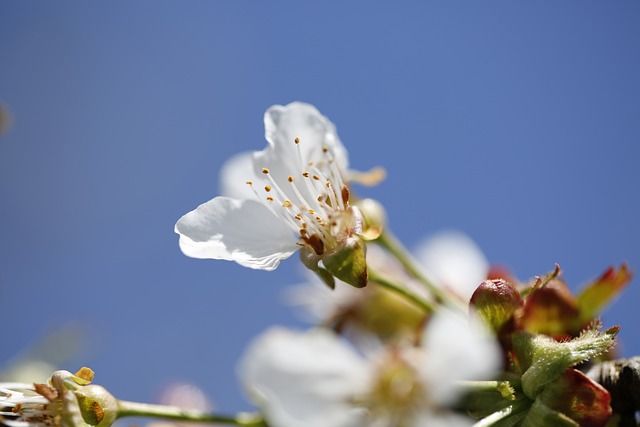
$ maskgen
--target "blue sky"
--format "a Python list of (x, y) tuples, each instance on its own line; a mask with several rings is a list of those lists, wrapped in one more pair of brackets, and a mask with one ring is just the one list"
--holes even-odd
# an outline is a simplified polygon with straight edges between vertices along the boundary
[[(461, 229), (477, 241), (492, 262), (507, 265), (522, 279), (549, 271), (557, 261), (574, 290), (610, 266), (627, 260), (634, 271), (640, 267), (640, 167), (640, 3), (631, 1), (501, 2), (224, 2), (117, 1), (105, 3), (67, 2), (45, 3), (3, 2), (0, 6), (0, 100), (13, 112), (14, 126), (0, 138), (0, 318), (4, 326), (0, 363), (5, 363), (49, 331), (70, 321), (83, 322), (91, 333), (84, 351), (73, 363), (87, 363), (97, 372), (96, 380), (124, 399), (154, 400), (159, 387), (177, 379), (195, 382), (206, 390), (222, 410), (248, 409), (233, 369), (247, 342), (271, 324), (302, 325), (281, 300), (282, 289), (303, 280), (295, 257), (272, 273), (250, 271), (232, 263), (189, 259), (180, 253), (172, 226), (179, 217), (218, 193), (218, 169), (231, 154), (264, 148), (262, 116), (267, 106), (299, 100), (315, 104), (337, 127), (355, 169), (385, 166), (389, 178), (377, 188), (359, 188), (357, 193), (376, 198), (386, 206), (393, 231), (411, 247), (433, 232), (448, 228)], [(636, 280), (604, 316), (605, 325), (622, 324), (622, 355), (640, 354), (636, 308), (640, 295)]]

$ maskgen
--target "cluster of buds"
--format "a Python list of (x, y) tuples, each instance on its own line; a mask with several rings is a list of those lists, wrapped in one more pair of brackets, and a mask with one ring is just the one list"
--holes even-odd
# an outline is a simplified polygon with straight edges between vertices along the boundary
[(515, 400), (503, 409), (488, 416), (490, 420), (508, 418), (523, 425), (585, 426), (594, 427), (606, 425), (612, 414), (610, 393), (601, 385), (576, 368), (586, 366), (586, 362), (605, 355), (615, 346), (615, 339), (620, 327), (613, 327), (599, 333), (601, 325), (597, 318), (599, 311), (618, 294), (632, 277), (625, 264), (617, 270), (610, 268), (596, 280), (588, 285), (575, 297), (559, 276), (560, 271), (557, 264), (555, 270), (543, 278), (537, 277), (534, 283), (519, 288), (510, 281), (502, 279), (486, 280), (478, 288), (471, 298), (471, 307), (485, 322), (500, 341), (505, 355), (506, 376), (516, 387)]

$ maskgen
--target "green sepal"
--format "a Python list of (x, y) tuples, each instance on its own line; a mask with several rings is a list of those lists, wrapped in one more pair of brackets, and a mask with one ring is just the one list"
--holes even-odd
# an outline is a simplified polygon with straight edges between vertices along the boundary
[(543, 335), (535, 335), (525, 332), (519, 332), (513, 335), (513, 347), (517, 357), (519, 365), (524, 373), (522, 375), (522, 387), (524, 394), (534, 400), (546, 385), (561, 375), (564, 370), (579, 363), (598, 356), (610, 350), (616, 343), (615, 337), (619, 331), (619, 327), (614, 327), (599, 333), (599, 322), (594, 322), (591, 327), (582, 332), (580, 336), (570, 341), (560, 342)]
[(340, 280), (357, 288), (361, 288), (367, 285), (368, 278), (366, 260), (365, 248), (358, 239), (352, 238), (339, 250), (329, 255), (322, 258), (322, 262), (327, 271)]
[(300, 258), (303, 264), (309, 269), (318, 275), (319, 278), (331, 289), (335, 289), (335, 280), (333, 276), (330, 272), (323, 268), (318, 265), (319, 261), (318, 256), (311, 250), (306, 249), (308, 248), (303, 248), (300, 252)]
[(565, 415), (548, 407), (541, 400), (536, 400), (529, 409), (526, 416), (522, 422), (521, 427), (547, 427), (551, 426), (556, 427), (580, 427), (580, 425)]

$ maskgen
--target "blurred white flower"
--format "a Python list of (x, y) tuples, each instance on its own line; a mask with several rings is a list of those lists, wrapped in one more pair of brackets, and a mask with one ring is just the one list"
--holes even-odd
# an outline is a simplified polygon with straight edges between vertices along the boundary
[[(175, 406), (183, 409), (194, 410), (205, 412), (213, 412), (213, 406), (210, 400), (201, 389), (194, 385), (189, 383), (176, 382), (164, 388), (161, 392), (158, 400), (160, 404)], [(147, 427), (181, 427), (194, 426), (194, 423), (173, 421), (164, 421), (155, 421), (147, 424)], [(211, 422), (203, 425), (213, 425)]]
[(429, 237), (419, 245), (414, 254), (425, 275), (438, 286), (448, 289), (460, 297), (463, 301), (468, 302), (473, 293), (483, 280), (486, 280), (489, 273), (489, 264), (483, 252), (472, 239), (462, 232), (450, 230), (440, 232)]
[(405, 346), (382, 349), (375, 354), (363, 355), (332, 332), (322, 329), (300, 332), (277, 328), (272, 328), (252, 343), (239, 364), (239, 374), (252, 397), (262, 409), (269, 424), (274, 427), (321, 427), (402, 426), (415, 427), (427, 425), (471, 426), (471, 420), (450, 411), (446, 408), (456, 401), (460, 392), (457, 381), (487, 379), (498, 370), (500, 362), (500, 351), (495, 341), (460, 315), (444, 310), (435, 314), (425, 330), (422, 347)]
[[(312, 323), (333, 323), (356, 328), (356, 332), (371, 332), (383, 339), (391, 338), (392, 334), (397, 339), (407, 338), (406, 334), (415, 334), (416, 329), (424, 322), (424, 312), (406, 299), (374, 283), (362, 289), (357, 289), (337, 279), (335, 289), (330, 289), (314, 274), (306, 270), (307, 282), (287, 289), (285, 296), (287, 302), (300, 309), (301, 316)], [(367, 247), (366, 259), (367, 265), (383, 275), (392, 277), (415, 294), (425, 299), (429, 299), (429, 293), (423, 285), (409, 275), (398, 261), (386, 251), (377, 245), (370, 243)]]
[(265, 112), (265, 135), (268, 145), (263, 151), (234, 156), (223, 169), (222, 183), (225, 195), (216, 197), (183, 216), (176, 224), (174, 231), (180, 235), (179, 246), (186, 255), (197, 258), (232, 260), (243, 266), (256, 269), (272, 270), (302, 246), (319, 257), (334, 252), (343, 246), (353, 234), (360, 232), (362, 219), (357, 209), (348, 205), (349, 192), (342, 176), (348, 165), (347, 153), (337, 135), (334, 125), (312, 105), (295, 102), (285, 106), (272, 106)]

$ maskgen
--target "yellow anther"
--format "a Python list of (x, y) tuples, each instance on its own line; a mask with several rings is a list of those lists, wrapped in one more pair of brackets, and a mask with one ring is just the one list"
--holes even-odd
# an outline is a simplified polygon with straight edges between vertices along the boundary
[(267, 168), (263, 168), (262, 171), (263, 174), (269, 174), (269, 169)]
[(288, 179), (288, 180), (290, 183), (294, 182), (294, 180), (293, 176), (289, 176)]
[(283, 207), (288, 208), (292, 206), (292, 204), (290, 200), (285, 200), (283, 204), (282, 205)]
[(296, 143), (294, 144), (299, 144), (300, 140), (297, 136), (294, 141)]
[(307, 211), (311, 214), (314, 214), (316, 212), (312, 209), (310, 209)]
[(272, 188), (272, 187), (268, 185), (264, 187), (264, 188), (266, 192), (270, 192)]
[(306, 178), (308, 178), (310, 174), (309, 173), (308, 171), (303, 171), (302, 175)]
[(270, 202), (273, 202), (274, 201), (273, 197), (267, 197), (266, 200)]
[(316, 175), (313, 175), (313, 178), (314, 180), (318, 180), (319, 182), (320, 178)]
[(302, 228), (307, 228), (307, 223), (302, 223), (301, 227), (302, 225)]
[(327, 188), (330, 188), (331, 184), (329, 180), (327, 180), (325, 184)]
[(302, 220), (302, 216), (299, 214), (298, 213), (295, 217), (295, 219), (300, 220)]
[(324, 147), (322, 149), (324, 153), (327, 153), (329, 150), (330, 149), (326, 146), (322, 146)]
[(253, 182), (251, 181), (246, 181), (246, 184), (251, 186), (252, 184), (253, 186)]
[(323, 196), (321, 195), (322, 196), (318, 196), (317, 201), (318, 199), (318, 202), (322, 203), (323, 201)]
[(299, 231), (300, 235), (303, 236), (301, 235), (305, 235), (307, 234), (307, 230), (303, 228), (302, 227)]

